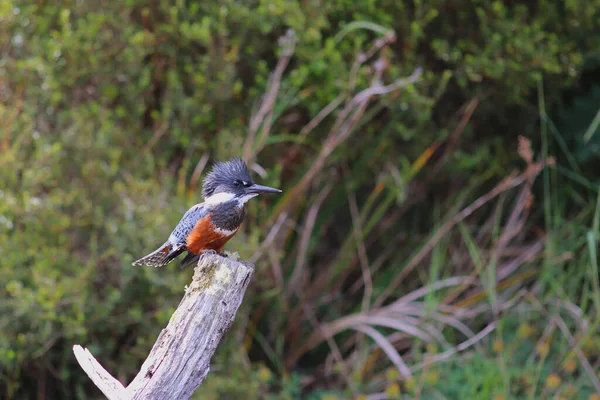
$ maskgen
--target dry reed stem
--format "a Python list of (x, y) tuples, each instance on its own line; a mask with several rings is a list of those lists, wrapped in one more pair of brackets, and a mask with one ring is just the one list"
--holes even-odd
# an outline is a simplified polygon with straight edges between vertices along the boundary
[(522, 174), (515, 176), (510, 176), (505, 179), (490, 191), (476, 200), (447, 222), (429, 239), (425, 245), (409, 262), (381, 294), (374, 304), (375, 307), (380, 306), (391, 294), (398, 286), (425, 258), (442, 237), (443, 237), (456, 225), (464, 220), (471, 215), (478, 209), (499, 195), (511, 189), (531, 180), (540, 173), (543, 168), (549, 163), (540, 162), (530, 165)]
[(266, 92), (262, 99), (258, 112), (251, 117), (247, 139), (244, 144), (243, 157), (247, 161), (259, 151), (258, 147), (262, 143), (255, 144), (256, 135), (262, 124), (263, 132), (261, 136), (262, 141), (267, 136), (270, 130), (271, 118), (278, 92), (281, 84), (281, 80), (284, 72), (287, 67), (295, 49), (295, 34), (293, 30), (290, 30), (280, 39), (280, 43), (282, 51), (277, 64), (269, 79)]

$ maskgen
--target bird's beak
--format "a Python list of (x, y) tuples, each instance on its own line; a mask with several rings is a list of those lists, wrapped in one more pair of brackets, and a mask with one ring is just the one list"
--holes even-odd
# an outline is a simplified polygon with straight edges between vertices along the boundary
[(248, 193), (254, 194), (267, 193), (280, 193), (283, 191), (282, 190), (256, 184), (253, 184), (253, 185), (247, 188)]

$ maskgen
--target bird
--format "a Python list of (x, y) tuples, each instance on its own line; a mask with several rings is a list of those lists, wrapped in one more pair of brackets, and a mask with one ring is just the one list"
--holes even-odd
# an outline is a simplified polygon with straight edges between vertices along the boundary
[(228, 161), (215, 163), (203, 181), (202, 194), (204, 201), (193, 206), (185, 213), (164, 244), (149, 254), (133, 262), (132, 266), (146, 266), (161, 267), (168, 264), (181, 254), (187, 251), (186, 256), (180, 261), (180, 267), (184, 268), (193, 263), (197, 263), (203, 253), (211, 252), (223, 255), (222, 250), (224, 246), (237, 232), (244, 219), (246, 202), (257, 195), (264, 193), (282, 193), (280, 189), (259, 185), (254, 182), (246, 164), (241, 158), (234, 158)]

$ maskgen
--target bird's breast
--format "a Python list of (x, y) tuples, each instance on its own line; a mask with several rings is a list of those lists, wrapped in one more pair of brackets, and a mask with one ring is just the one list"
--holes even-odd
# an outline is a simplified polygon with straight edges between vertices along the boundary
[(213, 250), (220, 252), (227, 241), (236, 234), (239, 226), (228, 228), (230, 227), (220, 227), (215, 225), (210, 213), (208, 215), (200, 219), (186, 238), (186, 246), (189, 252), (197, 254), (205, 250)]
[(236, 231), (241, 224), (244, 218), (244, 208), (239, 206), (237, 200), (233, 200), (231, 201), (219, 204), (213, 207), (210, 212), (211, 220), (215, 227), (225, 231)]

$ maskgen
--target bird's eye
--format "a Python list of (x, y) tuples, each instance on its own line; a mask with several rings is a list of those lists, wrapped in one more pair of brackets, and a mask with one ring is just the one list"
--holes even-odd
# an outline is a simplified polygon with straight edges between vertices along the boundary
[(238, 187), (242, 185), (242, 181), (238, 180), (235, 180), (233, 183), (234, 186)]

